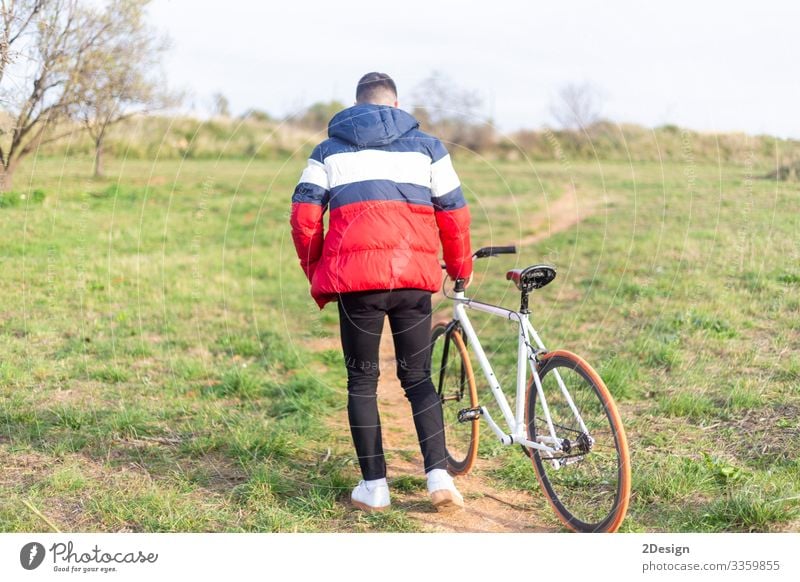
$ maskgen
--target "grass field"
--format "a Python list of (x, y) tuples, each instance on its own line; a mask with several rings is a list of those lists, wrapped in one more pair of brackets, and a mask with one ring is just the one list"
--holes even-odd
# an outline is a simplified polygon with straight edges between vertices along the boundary
[[(288, 230), (289, 197), (305, 160), (299, 157), (286, 161), (109, 161), (109, 179), (91, 181), (89, 159), (38, 159), (23, 165), (16, 178), (17, 194), (0, 196), (2, 247), (0, 347), (0, 531), (414, 531), (418, 526), (400, 511), (364, 517), (343, 504), (359, 476), (348, 433), (331, 429), (326, 420), (346, 406), (341, 355), (329, 346), (338, 334), (336, 309), (316, 310), (294, 254)], [(512, 243), (535, 233), (531, 225), (571, 185), (594, 213), (575, 226), (521, 250), (520, 255), (481, 262), (473, 289), (483, 298), (513, 305), (517, 298), (501, 274), (510, 267), (547, 260), (559, 267), (559, 279), (534, 297), (534, 322), (548, 345), (577, 351), (598, 368), (619, 403), (633, 454), (633, 499), (623, 531), (800, 531), (800, 200), (797, 185), (758, 179), (770, 168), (695, 164), (689, 143), (683, 162), (491, 162), (464, 153), (455, 160), (473, 210), (473, 246)], [(485, 430), (480, 454), (503, 459), (489, 476), (498, 488), (522, 489), (541, 499), (531, 465), (521, 453), (493, 443)], [(502, 381), (513, 374), (509, 327), (477, 318)], [(419, 485), (416, 480), (397, 477), (396, 487)]]

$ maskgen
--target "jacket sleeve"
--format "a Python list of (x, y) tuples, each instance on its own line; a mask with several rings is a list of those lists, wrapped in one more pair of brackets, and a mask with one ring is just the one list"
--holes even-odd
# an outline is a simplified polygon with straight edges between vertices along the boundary
[(431, 183), (432, 199), (447, 272), (451, 278), (467, 278), (471, 275), (473, 266), (470, 236), (470, 213), (461, 188), (459, 179), (453, 167), (451, 158), (443, 144), (437, 140), (433, 151), (431, 169)]
[(327, 207), (329, 196), (329, 183), (319, 146), (317, 146), (312, 153), (296, 187), (293, 195), (290, 221), (293, 241), (301, 266), (309, 281), (311, 281), (318, 262), (321, 258), (324, 236), (323, 215)]

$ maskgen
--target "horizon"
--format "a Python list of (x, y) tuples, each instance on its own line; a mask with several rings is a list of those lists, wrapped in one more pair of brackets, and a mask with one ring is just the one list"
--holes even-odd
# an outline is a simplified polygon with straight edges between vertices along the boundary
[[(350, 104), (358, 78), (370, 69), (389, 73), (398, 83), (400, 106), (413, 110), (409, 99), (415, 86), (436, 71), (443, 73), (461, 89), (476, 92), (484, 102), (479, 117), (492, 120), (501, 133), (555, 126), (550, 110), (558, 90), (566, 84), (588, 82), (601, 93), (601, 116), (617, 124), (631, 123), (652, 129), (667, 124), (705, 133), (740, 133), (800, 139), (800, 118), (793, 113), (800, 96), (800, 86), (793, 80), (794, 23), (800, 20), (800, 5), (775, 1), (757, 5), (712, 2), (697, 6), (682, 0), (653, 20), (652, 8), (626, 0), (610, 4), (585, 1), (565, 6), (531, 6), (515, 0), (507, 10), (484, 11), (480, 2), (446, 0), (430, 5), (414, 0), (376, 26), (371, 11), (355, 9), (362, 3), (346, 0), (334, 11), (317, 1), (282, 7), (279, 23), (271, 18), (272, 8), (233, 0), (224, 13), (212, 9), (209, 0), (200, 0), (189, 20), (178, 2), (155, 0), (150, 12), (153, 23), (173, 41), (164, 63), (170, 85), (191, 95), (184, 109), (210, 113), (213, 94), (225, 94), (235, 116), (254, 108), (283, 119), (316, 102), (339, 101)], [(355, 34), (342, 34), (342, 14)], [(326, 18), (307, 18), (314, 9), (326, 12)], [(475, 43), (473, 29), (481, 30), (481, 42)], [(414, 38), (414, 44), (403, 43), (403, 38)], [(417, 17), (424, 7), (426, 18)], [(220, 43), (207, 42), (218, 36)]]

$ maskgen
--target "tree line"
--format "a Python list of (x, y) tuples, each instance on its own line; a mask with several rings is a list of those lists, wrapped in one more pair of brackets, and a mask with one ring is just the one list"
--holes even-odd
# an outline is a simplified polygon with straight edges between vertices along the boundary
[[(465, 88), (440, 71), (434, 71), (400, 97), (400, 106), (410, 111), (419, 121), (424, 130), (432, 132), (447, 143), (475, 152), (489, 152), (503, 147), (503, 140), (487, 112), (486, 98), (476, 91)], [(560, 87), (555, 97), (550, 104), (550, 114), (559, 130), (587, 134), (604, 122), (602, 114), (602, 98), (599, 89), (589, 82), (566, 84)], [(337, 101), (314, 103), (299, 114), (285, 119), (288, 123), (316, 131), (323, 131), (333, 114), (347, 106)]]

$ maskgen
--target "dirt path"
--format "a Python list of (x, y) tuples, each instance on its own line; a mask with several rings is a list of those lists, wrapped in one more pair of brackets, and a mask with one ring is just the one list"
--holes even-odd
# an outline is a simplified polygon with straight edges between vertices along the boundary
[[(393, 504), (402, 509), (425, 530), (451, 532), (519, 532), (552, 531), (557, 529), (553, 520), (544, 521), (540, 508), (528, 492), (498, 490), (489, 483), (485, 474), (495, 466), (491, 459), (479, 459), (471, 474), (456, 478), (456, 484), (465, 499), (465, 511), (441, 515), (432, 507), (425, 487), (409, 492), (393, 492)], [(411, 475), (424, 478), (424, 469), (412, 417), (411, 408), (396, 377), (392, 339), (387, 320), (381, 342), (380, 362), (382, 371), (378, 391), (378, 401), (383, 427), (384, 448), (387, 458), (388, 478), (391, 484), (392, 479), (404, 475)]]
[(540, 242), (559, 232), (564, 231), (576, 225), (590, 215), (596, 212), (600, 201), (593, 199), (579, 199), (576, 189), (573, 184), (570, 184), (563, 195), (553, 202), (546, 206), (543, 213), (535, 217), (531, 225), (534, 233), (521, 239), (517, 245), (526, 246)]
[[(383, 429), (383, 441), (393, 506), (402, 510), (425, 531), (454, 532), (522, 532), (559, 531), (559, 526), (538, 489), (532, 492), (502, 490), (492, 486), (487, 474), (495, 466), (496, 460), (479, 458), (475, 467), (469, 475), (456, 478), (456, 484), (465, 499), (465, 511), (441, 515), (432, 507), (424, 485), (411, 491), (399, 491), (391, 486), (393, 479), (408, 475), (424, 479), (424, 471), (410, 406), (395, 374), (394, 353), (388, 319), (385, 323), (380, 349), (381, 374), (378, 389), (378, 403)], [(531, 226), (535, 233), (519, 241), (520, 246), (533, 244), (575, 225), (592, 212), (596, 206), (579, 203), (577, 194), (571, 186), (565, 193), (536, 218)], [(338, 430), (349, 431), (345, 409), (333, 422)], [(488, 427), (483, 425), (482, 438), (493, 438), (487, 431)], [(434, 302), (441, 300), (441, 296), (434, 295)]]

